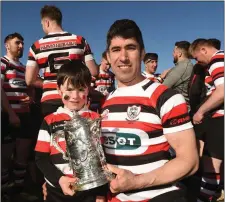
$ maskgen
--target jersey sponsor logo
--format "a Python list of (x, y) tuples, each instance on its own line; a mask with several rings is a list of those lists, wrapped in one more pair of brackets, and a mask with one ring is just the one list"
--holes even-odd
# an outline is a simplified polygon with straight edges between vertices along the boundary
[(104, 146), (108, 148), (111, 148), (121, 150), (135, 150), (141, 146), (141, 140), (139, 136), (135, 134), (129, 133), (115, 132), (117, 133), (104, 133)]
[(9, 85), (13, 88), (26, 88), (27, 87), (26, 84), (25, 80), (17, 78), (14, 78), (9, 80)]
[(127, 109), (127, 117), (129, 118), (125, 118), (129, 121), (129, 120), (132, 121), (138, 120), (138, 115), (140, 114), (141, 108), (142, 107), (134, 105), (132, 106), (130, 108), (130, 105)]
[(41, 51), (51, 49), (57, 48), (61, 48), (74, 46), (78, 45), (73, 41), (68, 41), (70, 42), (60, 42), (62, 43), (58, 42), (50, 44), (40, 45), (40, 49)]
[(189, 121), (190, 121), (190, 117), (188, 116), (180, 118), (176, 118), (170, 121), (170, 124), (171, 126), (178, 125), (185, 123)]

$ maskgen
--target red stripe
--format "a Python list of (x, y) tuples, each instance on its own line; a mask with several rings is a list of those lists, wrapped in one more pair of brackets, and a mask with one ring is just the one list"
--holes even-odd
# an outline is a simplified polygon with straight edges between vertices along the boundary
[(212, 57), (210, 62), (216, 59), (223, 59), (224, 58), (224, 54), (221, 54), (220, 53), (216, 54), (216, 55)]
[(70, 54), (69, 58), (72, 60), (84, 60), (84, 56), (79, 54)]
[(36, 146), (35, 147), (35, 151), (47, 153), (50, 153), (50, 143), (48, 142), (37, 140)]
[(150, 145), (146, 151), (142, 154), (140, 155), (150, 154), (155, 153), (161, 151), (168, 151), (170, 147), (169, 143), (168, 142), (164, 142), (166, 143), (163, 143), (155, 145)]
[(55, 83), (44, 83), (43, 85), (43, 89), (48, 89), (49, 88), (56, 89), (57, 88), (57, 84)]
[(62, 113), (60, 114), (51, 114), (45, 117), (45, 120), (47, 123), (49, 125), (53, 123), (63, 121), (67, 121), (71, 119), (71, 118), (68, 114)]
[(164, 85), (159, 85), (152, 94), (150, 99), (148, 99), (150, 103), (150, 105), (154, 107), (155, 109), (158, 99), (164, 91), (168, 89), (168, 87)]
[(162, 123), (166, 123), (164, 122), (168, 120), (168, 119), (175, 118), (179, 116), (188, 112), (188, 109), (186, 103), (182, 103), (182, 104), (176, 106), (171, 109), (173, 110), (171, 110), (165, 114), (163, 115), (162, 119)]
[(214, 77), (218, 74), (224, 73), (224, 67), (219, 67), (215, 68), (212, 72), (211, 75), (214, 81), (216, 79)]
[(37, 59), (37, 63), (40, 64), (38, 65), (45, 64), (48, 60), (47, 56), (46, 58), (43, 58)]
[(56, 79), (57, 75), (56, 73), (45, 72), (44, 75), (45, 79), (47, 77), (51, 77), (55, 76)]
[(62, 43), (73, 42), (77, 44), (80, 44), (81, 43), (81, 39), (79, 38), (75, 39), (71, 39), (63, 40), (57, 40), (56, 42), (56, 40), (49, 42), (41, 43), (40, 46), (42, 46), (56, 44)]
[[(66, 145), (65, 141), (60, 141), (62, 142), (58, 142), (59, 147), (62, 148), (63, 151), (66, 152)], [(53, 146), (52, 145), (50, 151), (51, 149), (51, 153), (50, 154), (52, 155), (62, 153), (60, 152)]]
[(61, 101), (61, 96), (58, 94), (52, 94), (50, 95), (44, 96), (41, 100), (41, 102), (44, 102), (48, 100), (56, 100), (60, 99)]
[(102, 121), (101, 125), (103, 126), (101, 127), (106, 127), (123, 128), (135, 128), (135, 129), (137, 128), (144, 131), (150, 131), (148, 132), (154, 131), (159, 129), (163, 129), (162, 128), (161, 124), (155, 124), (143, 122), (137, 122), (133, 121), (135, 122), (129, 121)]
[(115, 97), (108, 100), (106, 100), (105, 104), (104, 102), (103, 108), (111, 105), (115, 105), (115, 103), (120, 104), (129, 104), (133, 105), (134, 103), (138, 103), (144, 105), (149, 106), (149, 98), (143, 97), (136, 97), (132, 96), (128, 97), (130, 96), (122, 97), (122, 96), (120, 97)]

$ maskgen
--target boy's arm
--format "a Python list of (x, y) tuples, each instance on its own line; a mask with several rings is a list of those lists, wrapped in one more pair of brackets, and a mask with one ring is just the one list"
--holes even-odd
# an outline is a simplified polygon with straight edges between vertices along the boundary
[(51, 162), (50, 151), (50, 138), (49, 127), (45, 120), (44, 120), (41, 126), (41, 128), (39, 132), (38, 137), (37, 143), (35, 149), (36, 153), (35, 160), (38, 167), (44, 175), (47, 180), (52, 184), (57, 187), (59, 187), (59, 180), (64, 174)]

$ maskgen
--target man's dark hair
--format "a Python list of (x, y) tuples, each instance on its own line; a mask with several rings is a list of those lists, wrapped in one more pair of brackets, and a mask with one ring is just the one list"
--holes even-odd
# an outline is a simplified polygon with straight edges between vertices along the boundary
[(221, 46), (221, 41), (215, 38), (211, 38), (207, 40), (212, 44), (212, 47), (213, 45), (216, 49), (220, 50)]
[(156, 53), (146, 53), (143, 60), (144, 64), (147, 60), (151, 59), (149, 60), (158, 60), (158, 54)]
[(88, 68), (83, 62), (82, 60), (74, 60), (62, 65), (58, 72), (57, 77), (57, 84), (59, 88), (62, 85), (68, 80), (68, 85), (70, 84), (75, 88), (86, 87), (90, 87), (91, 83), (91, 74)]
[(50, 18), (51, 20), (55, 20), (57, 24), (61, 26), (62, 24), (62, 14), (60, 10), (60, 9), (55, 6), (51, 5), (46, 5), (41, 9), (40, 16), (41, 14), (41, 19), (45, 18), (46, 17)]
[(187, 41), (179, 41), (175, 43), (175, 46), (180, 49), (181, 49), (184, 55), (188, 58), (190, 58), (189, 52), (188, 52), (190, 45), (191, 44)]
[(102, 54), (102, 59), (103, 57), (106, 61), (107, 59), (106, 52), (105, 50)]
[(24, 39), (19, 33), (15, 32), (15, 33), (10, 34), (5, 37), (4, 42), (5, 43), (9, 40), (16, 38), (21, 39), (19, 40), (24, 41)]
[(119, 36), (125, 39), (132, 38), (133, 38), (137, 41), (140, 46), (141, 51), (142, 50), (144, 49), (144, 45), (141, 31), (140, 30), (136, 23), (132, 20), (126, 19), (122, 19), (114, 22), (111, 26), (107, 34), (107, 50), (108, 50), (111, 43), (111, 40), (115, 37)]

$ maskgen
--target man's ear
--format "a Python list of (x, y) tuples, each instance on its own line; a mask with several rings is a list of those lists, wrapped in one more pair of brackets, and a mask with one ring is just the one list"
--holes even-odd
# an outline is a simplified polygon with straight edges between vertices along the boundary
[(7, 43), (5, 43), (5, 47), (7, 51), (9, 48), (9, 44)]
[(141, 55), (141, 59), (143, 62), (145, 54), (146, 53), (144, 48), (143, 50), (142, 48)]

